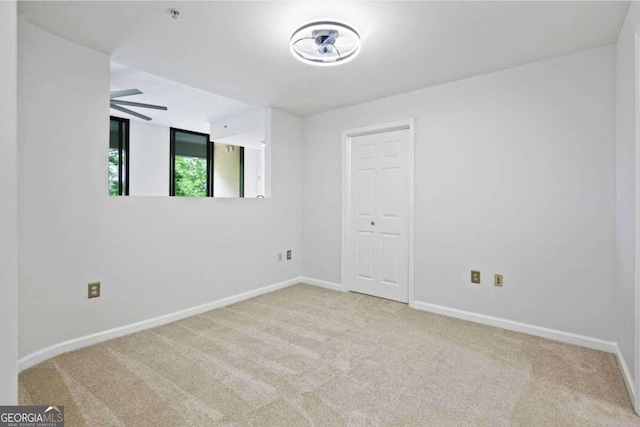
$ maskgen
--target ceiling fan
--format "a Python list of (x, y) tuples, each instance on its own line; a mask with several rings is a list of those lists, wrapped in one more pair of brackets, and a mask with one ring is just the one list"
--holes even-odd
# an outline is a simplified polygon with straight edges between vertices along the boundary
[(126, 90), (110, 91), (110, 108), (112, 108), (122, 112), (150, 122), (152, 118), (123, 107), (124, 106), (147, 108), (151, 109), (167, 111), (168, 107), (149, 104), (127, 101), (118, 99), (118, 98), (135, 95), (144, 93), (137, 89), (130, 89)]

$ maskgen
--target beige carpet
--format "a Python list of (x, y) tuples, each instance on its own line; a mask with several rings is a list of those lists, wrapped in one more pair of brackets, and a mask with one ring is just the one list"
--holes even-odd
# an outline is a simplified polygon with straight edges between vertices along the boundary
[(264, 426), (414, 425), (419, 426), (543, 426), (640, 425), (640, 420), (635, 416), (614, 355), (413, 310), (406, 305), (353, 293), (341, 293), (301, 284), (157, 328), (58, 356), (20, 373), (20, 404), (64, 404), (68, 426), (211, 426), (215, 425)]

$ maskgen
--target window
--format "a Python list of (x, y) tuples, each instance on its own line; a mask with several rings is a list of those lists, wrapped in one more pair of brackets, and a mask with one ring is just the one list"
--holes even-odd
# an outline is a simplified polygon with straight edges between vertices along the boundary
[(212, 163), (212, 145), (209, 141), (209, 135), (195, 132), (171, 128), (170, 133), (170, 196), (187, 197), (212, 197), (211, 175)]
[(209, 140), (209, 135), (175, 128), (170, 128), (170, 196), (183, 197), (244, 197), (244, 147), (215, 143)]
[(115, 117), (110, 117), (109, 163), (109, 172), (108, 176), (109, 186), (109, 195), (114, 196), (129, 195), (129, 120)]

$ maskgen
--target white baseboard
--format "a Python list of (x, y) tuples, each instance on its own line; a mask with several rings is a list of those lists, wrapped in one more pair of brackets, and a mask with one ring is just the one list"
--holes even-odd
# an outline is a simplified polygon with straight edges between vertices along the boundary
[[(22, 358), (18, 362), (18, 368), (19, 372), (60, 354), (96, 344), (143, 330), (159, 326), (232, 304), (296, 284), (300, 282), (333, 290), (343, 291), (342, 285), (330, 282), (303, 277), (297, 277), (292, 279), (190, 308), (165, 315), (70, 340), (41, 349)], [(632, 401), (635, 401), (635, 386), (627, 365), (617, 343), (571, 333), (564, 332), (499, 318), (422, 302), (416, 301), (408, 303), (410, 307), (420, 310), (514, 331), (615, 354)]]
[(342, 285), (340, 284), (335, 283), (322, 280), (313, 279), (308, 277), (300, 277), (299, 279), (301, 282), (316, 286), (325, 288), (339, 291), (343, 291)]
[(460, 319), (513, 331), (524, 333), (544, 338), (606, 352), (611, 353), (615, 355), (628, 392), (632, 402), (635, 402), (635, 390), (634, 381), (629, 371), (628, 367), (617, 342), (608, 341), (586, 336), (532, 325), (495, 317), (451, 308), (417, 301), (409, 303), (409, 306), (416, 309)]
[(615, 343), (615, 354), (622, 374), (629, 394), (632, 402), (635, 402), (635, 389), (634, 382), (633, 378), (630, 373), (626, 362), (623, 356), (619, 347), (618, 343)]
[(416, 301), (408, 303), (413, 308), (438, 314), (504, 329), (540, 337), (610, 353), (616, 353), (617, 343), (600, 339), (532, 325), (486, 315), (455, 309), (443, 306)]
[(137, 332), (143, 330), (159, 326), (209, 311), (218, 308), (226, 306), (251, 298), (280, 289), (296, 284), (303, 281), (300, 276), (292, 279), (236, 295), (165, 315), (85, 336), (73, 339), (44, 348), (19, 359), (18, 364), (18, 371), (20, 372), (57, 355)]

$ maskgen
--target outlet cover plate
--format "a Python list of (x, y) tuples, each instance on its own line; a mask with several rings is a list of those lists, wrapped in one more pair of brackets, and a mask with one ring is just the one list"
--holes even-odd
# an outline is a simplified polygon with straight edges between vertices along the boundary
[(494, 277), (494, 286), (499, 287), (503, 287), (503, 275), (499, 274), (495, 274)]
[(471, 282), (473, 283), (480, 284), (481, 282), (481, 278), (480, 271), (476, 271), (472, 270), (471, 273)]
[(100, 282), (93, 282), (88, 284), (88, 299), (100, 297)]
[(291, 260), (292, 258), (292, 252), (291, 250), (287, 250), (286, 254), (286, 258), (287, 260)]

